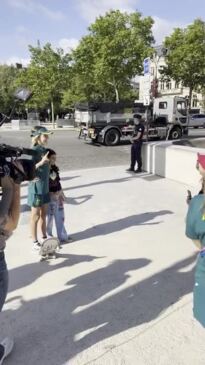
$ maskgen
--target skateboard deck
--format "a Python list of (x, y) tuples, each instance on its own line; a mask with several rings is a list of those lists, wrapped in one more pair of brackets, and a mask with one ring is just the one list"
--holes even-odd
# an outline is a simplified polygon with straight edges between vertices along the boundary
[(40, 252), (39, 252), (41, 257), (41, 261), (48, 259), (56, 258), (56, 252), (60, 247), (59, 239), (51, 237), (53, 238), (49, 238), (45, 239), (41, 246)]

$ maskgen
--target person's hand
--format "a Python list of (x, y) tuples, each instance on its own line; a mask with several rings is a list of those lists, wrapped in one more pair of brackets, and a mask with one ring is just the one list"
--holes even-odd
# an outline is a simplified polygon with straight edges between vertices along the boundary
[(66, 198), (63, 191), (61, 189), (60, 193), (59, 198), (61, 201), (61, 202), (65, 202), (66, 200)]
[(45, 164), (49, 163), (49, 161), (50, 161), (48, 157), (49, 153), (48, 151), (42, 158), (40, 162), (41, 166)]

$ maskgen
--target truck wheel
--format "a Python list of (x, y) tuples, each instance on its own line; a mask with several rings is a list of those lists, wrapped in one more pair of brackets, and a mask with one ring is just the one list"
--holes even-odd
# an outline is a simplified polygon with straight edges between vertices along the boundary
[(182, 136), (182, 130), (178, 127), (174, 127), (170, 132), (169, 139), (174, 140), (180, 139)]
[(104, 141), (105, 145), (110, 146), (114, 146), (118, 144), (120, 140), (120, 136), (119, 132), (115, 129), (111, 129), (107, 131), (105, 135)]

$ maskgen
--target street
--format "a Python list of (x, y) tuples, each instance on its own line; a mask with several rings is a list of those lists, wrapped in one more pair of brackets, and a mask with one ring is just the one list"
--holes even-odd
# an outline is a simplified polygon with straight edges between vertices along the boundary
[[(57, 152), (58, 163), (60, 168), (65, 171), (87, 168), (122, 165), (129, 165), (129, 158), (130, 146), (129, 142), (125, 144), (114, 147), (107, 147), (100, 145), (93, 145), (90, 141), (78, 140), (78, 131), (71, 131), (65, 130), (59, 131), (59, 130), (54, 132), (54, 133), (50, 138), (48, 146)], [(16, 146), (30, 147), (31, 144), (30, 131), (0, 131), (0, 143), (4, 143)]]
[[(113, 147), (108, 147), (98, 144), (96, 145), (91, 143), (90, 140), (85, 141), (82, 139), (78, 140), (78, 131), (58, 130), (50, 137), (48, 146), (57, 152), (58, 164), (62, 171), (69, 171), (78, 169), (82, 169), (98, 167), (125, 165), (129, 166), (130, 158), (130, 142), (124, 142), (117, 146)], [(30, 147), (31, 142), (30, 133), (29, 131), (0, 131), (0, 143), (4, 143), (16, 146)], [(189, 129), (189, 139), (205, 137), (205, 129)], [(203, 147), (204, 141), (197, 141), (197, 146)], [(193, 142), (194, 146), (196, 142)]]

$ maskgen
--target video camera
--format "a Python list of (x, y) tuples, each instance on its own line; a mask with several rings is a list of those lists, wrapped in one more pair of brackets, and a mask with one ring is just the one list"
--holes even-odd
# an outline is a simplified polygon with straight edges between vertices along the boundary
[[(35, 164), (31, 158), (31, 157), (35, 156), (36, 152), (31, 149), (10, 146), (5, 144), (0, 144), (0, 178), (5, 176), (9, 176), (13, 179), (15, 183), (20, 183), (24, 181), (32, 181), (35, 177)], [(14, 94), (15, 100), (14, 106), (12, 108), (11, 112), (9, 116), (3, 115), (5, 114), (0, 113), (0, 127), (6, 122), (11, 121), (14, 113), (17, 102), (22, 101), (27, 101), (31, 97), (32, 93), (28, 90), (23, 88), (19, 88)]]

